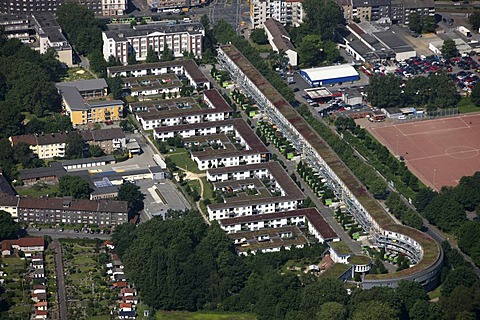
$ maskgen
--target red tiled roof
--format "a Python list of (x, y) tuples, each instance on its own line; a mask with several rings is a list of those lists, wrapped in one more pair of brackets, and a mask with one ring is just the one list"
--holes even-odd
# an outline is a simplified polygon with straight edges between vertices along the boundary
[(35, 313), (36, 315), (45, 316), (47, 315), (47, 311), (43, 310), (35, 310)]
[(1, 249), (2, 251), (6, 250), (10, 250), (11, 252), (12, 248), (12, 244), (16, 241), (14, 240), (6, 240), (2, 241), (1, 245)]
[(128, 283), (125, 281), (117, 281), (119, 282), (114, 282), (113, 285), (114, 287), (119, 288), (124, 288), (128, 286)]
[(38, 302), (34, 304), (34, 307), (40, 307), (47, 306), (48, 304), (48, 302), (44, 301), (40, 301), (42, 302)]
[(131, 308), (132, 306), (132, 304), (130, 303), (120, 303), (119, 307), (122, 308)]
[(135, 293), (135, 290), (131, 288), (123, 288), (121, 291), (121, 293)]
[(45, 242), (43, 237), (31, 237), (29, 238), (21, 238), (15, 241), (15, 244), (21, 247), (38, 246), (44, 246)]

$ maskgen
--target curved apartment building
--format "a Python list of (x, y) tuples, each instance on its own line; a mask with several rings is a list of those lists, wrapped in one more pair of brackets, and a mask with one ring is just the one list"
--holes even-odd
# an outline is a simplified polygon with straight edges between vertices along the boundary
[(218, 61), (227, 70), (235, 81), (250, 95), (255, 99), (259, 107), (278, 127), (294, 146), (298, 150), (304, 155), (304, 159), (317, 171), (321, 173), (327, 178), (329, 186), (338, 198), (344, 202), (350, 214), (362, 225), (363, 229), (369, 232), (371, 240), (377, 245), (388, 250), (405, 254), (415, 265), (399, 272), (380, 275), (365, 275), (362, 285), (365, 289), (374, 286), (386, 286), (395, 287), (400, 280), (408, 280), (417, 281), (427, 288), (435, 287), (442, 265), (443, 253), (439, 245), (429, 236), (417, 230), (402, 225), (396, 224), (372, 196), (366, 193), (363, 186), (343, 162), (331, 149), (328, 145), (243, 55), (232, 45), (221, 46), (218, 52)]

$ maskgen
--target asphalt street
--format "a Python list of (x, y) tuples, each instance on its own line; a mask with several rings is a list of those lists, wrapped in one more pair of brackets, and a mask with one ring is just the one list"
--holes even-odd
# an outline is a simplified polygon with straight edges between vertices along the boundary
[(51, 243), (50, 247), (53, 251), (55, 256), (55, 269), (57, 284), (57, 289), (59, 309), (59, 320), (68, 320), (67, 313), (66, 294), (65, 285), (65, 281), (64, 274), (65, 276), (63, 265), (63, 251), (60, 241), (56, 240)]

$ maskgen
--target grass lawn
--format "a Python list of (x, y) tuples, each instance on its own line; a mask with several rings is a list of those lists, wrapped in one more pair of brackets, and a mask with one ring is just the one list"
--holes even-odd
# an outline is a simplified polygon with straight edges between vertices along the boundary
[(255, 43), (254, 44), (253, 41), (251, 43), (253, 46), (258, 52), (267, 53), (271, 51), (272, 51), (272, 47), (268, 44), (263, 45), (259, 45)]
[(176, 148), (176, 150), (170, 154), (167, 154), (167, 157), (171, 159), (175, 164), (178, 167), (194, 173), (199, 173), (201, 172), (198, 168), (196, 164), (190, 157), (189, 153), (183, 148)]
[(204, 177), (202, 177), (201, 180), (203, 181), (204, 189), (203, 199), (208, 199), (213, 200), (213, 188), (211, 183), (207, 181), (208, 180)]
[(441, 297), (441, 284), (440, 286), (435, 289), (435, 290), (428, 292), (428, 296), (430, 299), (431, 300), (436, 299)]
[(96, 316), (88, 318), (88, 320), (109, 320), (111, 319), (110, 315), (103, 315), (101, 316)]
[(471, 99), (471, 97), (464, 97), (458, 102), (457, 106), (459, 110), (459, 113), (466, 113), (480, 111), (480, 107), (475, 106), (472, 102)]
[(16, 188), (17, 193), (22, 196), (38, 197), (48, 195), (46, 194), (51, 195), (56, 194), (59, 190), (59, 189), (58, 185), (44, 185), (46, 186), (38, 187), (20, 187)]
[(199, 195), (201, 191), (200, 182), (197, 180), (189, 180), (187, 184), (189, 185), (191, 189), (195, 190)]
[(93, 79), (96, 77), (94, 77), (87, 71), (80, 67), (76, 67), (74, 68), (69, 68), (67, 72), (68, 75), (69, 76), (63, 79), (62, 78), (62, 82), (74, 81), (83, 80)]
[(254, 315), (242, 313), (221, 313), (189, 312), (172, 312), (160, 311), (156, 313), (156, 319), (163, 320), (190, 320), (188, 319), (197, 320), (252, 320), (256, 319)]

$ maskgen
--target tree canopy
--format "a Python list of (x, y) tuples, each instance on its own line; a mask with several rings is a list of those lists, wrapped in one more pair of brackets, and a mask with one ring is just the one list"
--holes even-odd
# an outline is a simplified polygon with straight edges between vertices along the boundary
[(0, 210), (0, 241), (2, 241), (6, 239), (11, 239), (16, 237), (17, 233), (19, 230), (19, 224), (15, 222), (10, 213), (7, 212), (3, 210)]
[(442, 46), (441, 51), (442, 55), (447, 59), (458, 56), (459, 54), (456, 44), (453, 39), (449, 39), (445, 40)]
[(252, 30), (251, 34), (250, 35), (250, 39), (255, 43), (261, 45), (267, 44), (268, 43), (268, 39), (267, 37), (264, 29), (257, 28), (257, 29)]
[(60, 177), (59, 182), (59, 192), (61, 196), (70, 196), (76, 199), (88, 199), (91, 191), (88, 182), (79, 176), (68, 175)]
[(120, 188), (118, 192), (118, 199), (124, 201), (128, 202), (128, 204), (130, 211), (129, 218), (136, 214), (144, 208), (143, 199), (146, 197), (140, 192), (140, 187), (131, 182), (127, 181), (126, 180)]

